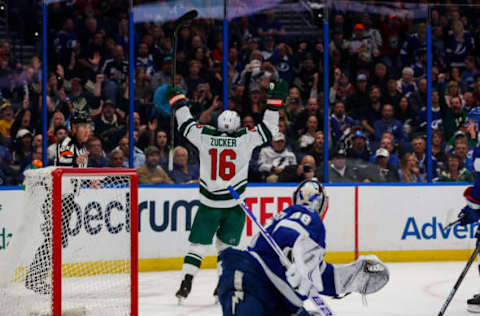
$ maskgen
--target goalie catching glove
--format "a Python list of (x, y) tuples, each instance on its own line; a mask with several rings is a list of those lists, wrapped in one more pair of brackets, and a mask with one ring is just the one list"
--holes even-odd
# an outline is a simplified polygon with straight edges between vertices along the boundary
[(169, 85), (166, 91), (165, 95), (168, 100), (170, 105), (172, 109), (176, 109), (181, 107), (187, 105), (187, 99), (182, 90), (178, 87)]
[[(301, 235), (297, 239), (292, 250), (294, 262), (288, 269), (286, 273), (287, 280), (297, 293), (304, 296), (311, 296), (316, 295), (324, 290), (323, 287), (322, 274), (326, 271), (327, 264), (323, 259), (325, 250), (307, 236)], [(364, 295), (375, 293), (384, 287), (389, 282), (389, 271), (383, 262), (373, 255), (361, 256), (355, 261), (349, 264), (343, 265), (334, 265), (333, 271), (335, 286), (335, 292), (339, 295), (354, 292)]]
[(279, 110), (285, 108), (285, 101), (288, 91), (288, 84), (283, 80), (281, 79), (275, 82), (270, 82), (268, 86), (268, 90), (267, 105), (269, 109), (274, 110)]
[(364, 295), (375, 293), (384, 287), (389, 282), (389, 271), (385, 264), (374, 255), (367, 255), (365, 256), (361, 256), (355, 261), (349, 264), (343, 265), (335, 265), (334, 274), (336, 291), (340, 294), (355, 292)]

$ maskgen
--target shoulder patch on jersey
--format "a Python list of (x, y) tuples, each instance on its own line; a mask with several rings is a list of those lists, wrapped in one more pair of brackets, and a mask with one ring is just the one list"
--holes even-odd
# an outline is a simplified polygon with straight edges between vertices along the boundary
[(239, 137), (243, 135), (247, 134), (247, 128), (240, 128), (242, 129), (238, 130), (234, 133), (233, 134), (232, 136), (235, 137)]
[(195, 127), (199, 129), (202, 129), (203, 127), (204, 126), (200, 124), (196, 124), (196, 126)]
[(204, 134), (214, 136), (219, 136), (223, 133), (217, 130), (213, 127), (208, 125), (204, 125), (202, 130), (201, 133)]

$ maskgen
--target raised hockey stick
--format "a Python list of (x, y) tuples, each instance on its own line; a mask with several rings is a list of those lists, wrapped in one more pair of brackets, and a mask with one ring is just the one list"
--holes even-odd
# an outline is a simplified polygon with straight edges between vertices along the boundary
[(473, 262), (475, 258), (478, 254), (480, 250), (480, 226), (477, 226), (477, 231), (476, 229), (475, 237), (477, 238), (476, 247), (468, 261), (466, 265), (456, 282), (448, 296), (441, 309), (438, 315), (438, 316), (442, 316), (444, 315), (446, 310), (453, 298), (456, 292), (460, 286), (462, 282)]
[[(172, 39), (174, 51), (173, 52), (173, 62), (171, 83), (172, 87), (175, 87), (176, 69), (177, 40), (177, 34), (181, 27), (198, 16), (198, 10), (191, 10), (186, 13), (176, 20), (173, 34)], [(170, 119), (170, 140), (169, 153), (168, 170), (171, 171), (173, 170), (173, 154), (174, 144), (175, 122), (175, 112), (173, 108)]]
[[(230, 193), (241, 207), (242, 209), (252, 221), (259, 228), (260, 232), (267, 242), (277, 254), (282, 264), (288, 269), (292, 264), (272, 237), (263, 227), (258, 221), (256, 217), (245, 203), (241, 200), (239, 195), (233, 187), (229, 184), (227, 188)], [(322, 316), (334, 316), (333, 312), (320, 296), (317, 295), (310, 298), (309, 301), (312, 302), (321, 313)]]

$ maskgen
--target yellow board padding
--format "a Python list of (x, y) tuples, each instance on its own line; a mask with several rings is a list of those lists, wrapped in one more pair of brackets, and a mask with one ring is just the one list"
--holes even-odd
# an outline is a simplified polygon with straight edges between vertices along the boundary
[(371, 251), (373, 252), (363, 251), (359, 252), (360, 255), (374, 254), (381, 260), (385, 262), (417, 262), (440, 261), (467, 261), (473, 252), (473, 249), (457, 249), (453, 250), (410, 250), (388, 251)]
[(62, 264), (62, 277), (78, 277), (99, 275), (108, 274), (126, 273), (130, 273), (130, 260), (108, 260), (106, 261), (83, 262), (81, 263), (70, 263)]
[[(157, 258), (139, 259), (139, 263), (138, 268), (139, 272), (153, 272), (158, 271), (181, 270), (182, 268), (184, 257), (176, 257), (174, 258)], [(201, 265), (201, 269), (212, 269), (216, 268), (217, 262), (217, 256), (208, 256), (203, 258)]]
[[(130, 273), (130, 260), (108, 260), (104, 261), (99, 261), (76, 263), (68, 263), (62, 264), (62, 277), (77, 277), (92, 276), (108, 274), (126, 273)], [(23, 267), (17, 267), (15, 274), (11, 281), (14, 282), (24, 282), (27, 274), (27, 268)]]
[[(460, 249), (458, 250), (407, 250), (385, 251), (361, 251), (358, 255), (364, 255), (373, 254), (378, 256), (381, 261), (388, 262), (416, 262), (439, 261), (466, 261), (472, 255), (473, 249)], [(183, 258), (151, 258), (147, 259), (139, 259), (139, 272), (149, 272), (175, 270), (181, 270), (183, 262)], [(325, 259), (328, 262), (334, 264), (342, 264), (354, 261), (355, 254), (352, 250), (345, 252), (327, 252)], [(216, 268), (216, 256), (210, 256), (204, 258), (202, 262), (201, 269), (211, 269)]]

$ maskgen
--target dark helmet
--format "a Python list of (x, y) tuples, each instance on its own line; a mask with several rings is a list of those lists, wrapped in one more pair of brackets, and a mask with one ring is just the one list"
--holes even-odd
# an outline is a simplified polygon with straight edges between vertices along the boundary
[(92, 121), (89, 115), (86, 111), (74, 111), (70, 119), (70, 123), (73, 124), (88, 123), (92, 123)]

